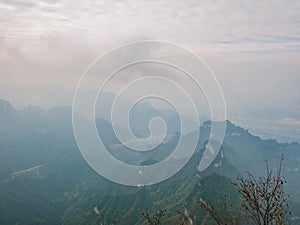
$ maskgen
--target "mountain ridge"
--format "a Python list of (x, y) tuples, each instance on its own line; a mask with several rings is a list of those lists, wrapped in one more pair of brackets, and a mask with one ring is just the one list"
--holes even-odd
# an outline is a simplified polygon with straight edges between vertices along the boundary
[[(161, 207), (175, 212), (188, 205), (189, 199), (194, 199), (199, 195), (197, 185), (202, 179), (209, 180), (216, 180), (214, 173), (227, 178), (220, 178), (220, 185), (229, 184), (225, 179), (233, 179), (238, 175), (243, 174), (248, 169), (258, 175), (265, 171), (264, 159), (267, 159), (272, 167), (278, 165), (278, 157), (283, 152), (287, 153), (284, 169), (285, 175), (288, 179), (288, 191), (295, 202), (295, 208), (299, 207), (297, 203), (300, 195), (297, 180), (300, 174), (296, 170), (300, 165), (298, 161), (300, 146), (296, 143), (279, 143), (273, 140), (265, 140), (253, 135), (248, 131), (227, 121), (227, 128), (223, 145), (209, 169), (200, 173), (196, 168), (202, 156), (210, 131), (209, 121), (205, 122), (200, 129), (199, 141), (194, 154), (185, 167), (171, 178), (162, 183), (146, 187), (136, 188), (117, 185), (96, 174), (84, 161), (76, 145), (72, 130), (71, 107), (59, 107), (52, 110), (41, 110), (37, 108), (32, 108), (21, 113), (13, 113), (13, 119), (0, 121), (0, 189), (0, 224), (14, 224), (18, 222), (24, 224), (99, 224), (99, 220), (116, 224), (142, 224), (141, 212), (147, 208), (153, 212)], [(38, 173), (33, 171), (5, 182), (6, 178), (14, 172), (33, 167), (43, 164)], [(112, 137), (111, 125), (106, 120), (100, 119), (97, 124), (104, 129), (110, 139), (107, 144), (112, 144), (118, 140)], [(164, 147), (167, 150), (172, 150), (172, 145), (177, 141), (171, 139)], [(92, 211), (95, 205), (101, 213), (101, 218)], [(199, 211), (189, 208), (190, 212), (194, 215)], [(169, 218), (177, 219), (176, 213)], [(212, 185), (207, 184), (207, 188), (213, 188)], [(11, 119), (10, 114), (4, 116)], [(252, 167), (253, 162), (257, 167)], [(49, 211), (49, 216), (44, 212)], [(19, 210), (15, 210), (17, 204)], [(35, 214), (30, 214), (31, 210)]]

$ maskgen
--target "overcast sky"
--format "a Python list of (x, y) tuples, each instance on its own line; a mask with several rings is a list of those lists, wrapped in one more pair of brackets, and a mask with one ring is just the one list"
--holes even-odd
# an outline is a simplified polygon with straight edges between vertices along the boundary
[(286, 0), (228, 1), (170, 0), (134, 1), (124, 0), (120, 1), (112, 0), (0, 0), (0, 98), (8, 100), (18, 109), (30, 104), (48, 108), (59, 105), (71, 104), (74, 90), (84, 70), (96, 57), (116, 46), (128, 42), (146, 39), (155, 39), (173, 42), (186, 46), (201, 56), (215, 73), (223, 89), (229, 114), (254, 113), (259, 109), (288, 111), (300, 116), (300, 0)]

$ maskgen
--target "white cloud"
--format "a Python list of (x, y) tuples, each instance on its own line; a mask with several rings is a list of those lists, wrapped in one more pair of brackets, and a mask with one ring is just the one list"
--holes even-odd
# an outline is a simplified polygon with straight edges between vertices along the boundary
[[(270, 102), (274, 104), (278, 101), (290, 104), (299, 104), (299, 89), (296, 84), (300, 83), (299, 73), (300, 35), (300, 1), (295, 0), (283, 1), (237, 1), (233, 0), (223, 1), (201, 1), (197, 0), (179, 1), (170, 0), (138, 1), (127, 0), (119, 1), (89, 0), (91, 1), (75, 0), (0, 0), (0, 98), (6, 98), (21, 106), (29, 104), (47, 105), (60, 104), (61, 99), (71, 99), (71, 94), (83, 70), (94, 58), (118, 44), (141, 39), (161, 39), (181, 43), (205, 57), (212, 66), (220, 80), (229, 103), (233, 105), (245, 104), (245, 99), (251, 99), (247, 103), (252, 106), (257, 104)], [(40, 92), (42, 88), (47, 89), (55, 88), (58, 93), (54, 96), (49, 95), (49, 91)], [(58, 98), (59, 95), (68, 95), (68, 97)], [(52, 103), (46, 104), (44, 99)], [(15, 91), (22, 89), (22, 93)]]

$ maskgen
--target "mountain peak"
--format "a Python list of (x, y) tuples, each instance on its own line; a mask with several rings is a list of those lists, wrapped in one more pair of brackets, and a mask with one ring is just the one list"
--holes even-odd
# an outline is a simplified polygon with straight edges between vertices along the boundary
[(14, 107), (7, 101), (5, 100), (0, 99), (0, 115), (7, 114), (8, 114), (15, 111)]

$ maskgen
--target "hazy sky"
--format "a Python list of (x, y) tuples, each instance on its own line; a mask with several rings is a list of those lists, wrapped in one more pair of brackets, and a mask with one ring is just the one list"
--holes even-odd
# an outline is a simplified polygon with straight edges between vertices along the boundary
[(75, 0), (0, 0), (0, 98), (8, 100), (18, 109), (30, 104), (48, 108), (58, 105), (71, 104), (73, 93), (77, 83), (83, 72), (93, 59), (117, 45), (131, 41), (147, 39), (158, 39), (178, 43), (187, 47), (199, 54), (210, 66), (221, 83), (230, 114), (248, 113), (256, 113), (257, 109), (289, 111), (300, 116), (300, 0), (281, 0), (233, 1), (165, 0), (153, 1)]

